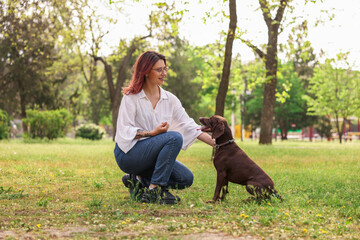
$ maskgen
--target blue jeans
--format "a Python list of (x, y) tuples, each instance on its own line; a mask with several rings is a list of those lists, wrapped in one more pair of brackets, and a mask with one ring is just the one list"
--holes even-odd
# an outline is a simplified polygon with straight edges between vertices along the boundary
[(184, 165), (178, 161), (176, 159), (181, 149), (183, 141), (181, 133), (172, 131), (164, 133), (137, 142), (131, 150), (125, 154), (116, 143), (114, 152), (116, 161), (120, 169), (126, 173), (138, 175), (141, 177), (141, 181), (147, 186), (151, 184), (170, 187), (170, 188), (183, 189), (192, 185), (194, 176), (190, 170)]

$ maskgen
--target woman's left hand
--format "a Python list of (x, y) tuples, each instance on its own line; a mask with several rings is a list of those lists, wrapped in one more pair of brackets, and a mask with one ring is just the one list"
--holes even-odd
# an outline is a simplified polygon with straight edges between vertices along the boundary
[(156, 136), (157, 135), (168, 131), (169, 125), (167, 122), (162, 122), (161, 124), (151, 131), (152, 136)]

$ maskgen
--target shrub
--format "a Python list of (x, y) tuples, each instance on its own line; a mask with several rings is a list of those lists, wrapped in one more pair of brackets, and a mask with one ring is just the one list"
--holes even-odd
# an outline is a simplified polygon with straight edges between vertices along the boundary
[(10, 132), (10, 119), (6, 111), (0, 109), (0, 140), (3, 139), (9, 138)]
[(79, 137), (87, 139), (96, 140), (101, 140), (105, 132), (98, 126), (94, 124), (88, 123), (89, 124), (84, 124), (79, 126), (76, 130), (75, 137)]
[(36, 110), (27, 110), (27, 117), (22, 121), (26, 124), (28, 128), (27, 137), (34, 138), (48, 138), (49, 140), (54, 139), (65, 136), (67, 129), (71, 124), (72, 116), (68, 110), (64, 109), (57, 110), (42, 111)]

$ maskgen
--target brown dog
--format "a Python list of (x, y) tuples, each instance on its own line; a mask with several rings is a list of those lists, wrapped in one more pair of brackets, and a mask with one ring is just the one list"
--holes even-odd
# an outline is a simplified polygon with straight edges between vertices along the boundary
[[(217, 181), (214, 196), (212, 200), (215, 202), (219, 199), (223, 200), (228, 192), (228, 181), (239, 184), (245, 185), (248, 192), (256, 197), (256, 199), (261, 200), (265, 198), (269, 198), (274, 195), (281, 199), (274, 188), (274, 184), (271, 178), (253, 161), (246, 154), (234, 141), (232, 134), (227, 122), (223, 117), (216, 115), (209, 118), (200, 118), (199, 120), (203, 126), (201, 129), (204, 132), (212, 132), (212, 136), (216, 141), (216, 148), (214, 158), (214, 165), (217, 171)], [(220, 195), (222, 189), (222, 195)]]

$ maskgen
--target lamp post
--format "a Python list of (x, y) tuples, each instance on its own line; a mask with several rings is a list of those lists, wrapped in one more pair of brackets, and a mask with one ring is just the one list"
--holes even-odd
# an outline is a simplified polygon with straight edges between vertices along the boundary
[[(241, 124), (241, 141), (245, 140), (244, 139), (245, 133), (245, 123), (244, 125), (245, 119), (245, 104), (246, 96), (250, 95), (251, 93), (252, 92), (247, 89), (247, 81), (246, 76), (245, 74), (243, 79), (244, 85), (244, 90), (242, 94), (240, 94), (240, 106)], [(247, 71), (243, 72), (246, 73), (246, 72)]]

